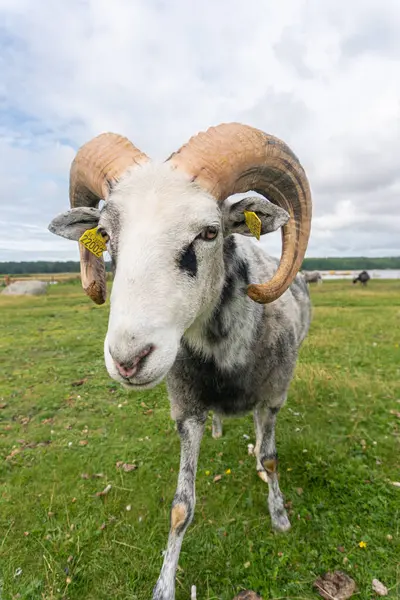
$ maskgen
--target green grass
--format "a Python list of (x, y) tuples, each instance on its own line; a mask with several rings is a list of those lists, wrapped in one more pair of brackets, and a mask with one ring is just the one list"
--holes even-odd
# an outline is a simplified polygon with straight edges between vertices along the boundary
[[(328, 570), (343, 569), (356, 580), (360, 600), (375, 598), (370, 583), (376, 576), (390, 588), (389, 598), (400, 598), (400, 489), (389, 483), (400, 479), (400, 362), (400, 281), (372, 281), (366, 290), (343, 281), (313, 287), (314, 318), (309, 338), (304, 344), (286, 407), (279, 416), (277, 434), (282, 489), (290, 506), (292, 530), (283, 536), (272, 533), (266, 503), (267, 488), (256, 475), (254, 458), (247, 455), (247, 444), (254, 439), (251, 416), (225, 421), (225, 436), (217, 442), (211, 438), (211, 420), (202, 444), (197, 481), (196, 517), (184, 540), (177, 582), (176, 600), (188, 600), (192, 583), (197, 585), (199, 599), (231, 600), (241, 588), (255, 589), (266, 599), (318, 598), (312, 582)], [(179, 442), (170, 417), (165, 385), (143, 393), (126, 393), (108, 377), (103, 363), (102, 346), (107, 324), (107, 307), (95, 307), (75, 283), (52, 286), (47, 297), (30, 298), (0, 297), (2, 329), (0, 358), (2, 371), (0, 422), (0, 583), (4, 599), (149, 600), (160, 569), (169, 527), (169, 510), (175, 489), (179, 459)], [(138, 464), (137, 470), (127, 473), (116, 468), (116, 461)], [(109, 483), (113, 486), (106, 497), (95, 496)], [(212, 483), (216, 474), (224, 475), (219, 483)]]

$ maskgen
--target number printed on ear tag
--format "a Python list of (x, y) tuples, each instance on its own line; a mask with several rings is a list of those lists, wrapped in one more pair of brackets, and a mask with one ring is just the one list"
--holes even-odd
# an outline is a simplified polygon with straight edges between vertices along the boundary
[(79, 238), (79, 242), (87, 249), (97, 257), (101, 257), (103, 252), (107, 249), (106, 244), (102, 236), (97, 229), (98, 228), (94, 228), (85, 231), (81, 237)]
[(255, 212), (249, 211), (244, 211), (245, 219), (247, 225), (250, 231), (257, 239), (258, 240), (260, 239), (261, 231), (261, 225), (262, 227), (261, 221)]

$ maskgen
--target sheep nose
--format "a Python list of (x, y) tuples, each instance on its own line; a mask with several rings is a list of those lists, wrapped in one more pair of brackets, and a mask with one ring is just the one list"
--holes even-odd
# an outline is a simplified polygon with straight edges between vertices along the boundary
[(118, 371), (122, 377), (127, 378), (128, 378), (132, 377), (137, 370), (136, 366), (129, 367), (131, 368), (124, 366), (124, 365), (117, 362), (115, 362), (115, 365)]
[(123, 378), (128, 379), (135, 375), (139, 369), (141, 361), (153, 351), (154, 347), (152, 345), (148, 345), (140, 351), (135, 357), (129, 360), (122, 361), (118, 361), (114, 359), (114, 363), (119, 373)]

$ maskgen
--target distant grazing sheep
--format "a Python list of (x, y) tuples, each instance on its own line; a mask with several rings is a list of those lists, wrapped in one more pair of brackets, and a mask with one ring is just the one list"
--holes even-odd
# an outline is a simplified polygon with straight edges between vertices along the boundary
[(368, 281), (370, 280), (370, 276), (367, 271), (363, 270), (356, 278), (353, 279), (353, 284), (355, 284), (358, 282), (359, 282), (364, 286), (366, 286)]
[(34, 280), (23, 280), (13, 282), (8, 285), (3, 289), (2, 294), (7, 295), (42, 295), (46, 293), (47, 289), (47, 283), (42, 281)]
[(313, 283), (322, 284), (322, 278), (321, 274), (317, 271), (302, 271), (302, 275), (303, 275), (307, 283)]

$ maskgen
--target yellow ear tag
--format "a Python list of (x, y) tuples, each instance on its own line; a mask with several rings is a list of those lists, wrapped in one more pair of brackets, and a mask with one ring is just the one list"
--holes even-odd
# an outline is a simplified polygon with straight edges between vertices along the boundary
[(96, 227), (85, 231), (81, 237), (79, 238), (79, 242), (87, 249), (97, 257), (101, 257), (103, 252), (107, 249), (107, 247), (103, 237)]
[(260, 238), (261, 232), (261, 228), (262, 226), (261, 221), (255, 212), (249, 211), (244, 211), (245, 219), (247, 225), (251, 233), (259, 240)]

